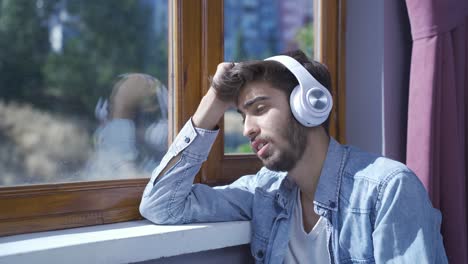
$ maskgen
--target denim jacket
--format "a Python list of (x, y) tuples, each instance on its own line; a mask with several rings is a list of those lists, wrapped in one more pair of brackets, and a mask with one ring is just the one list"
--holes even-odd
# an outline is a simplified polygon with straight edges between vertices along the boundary
[[(325, 218), (327, 223), (327, 240), (330, 263), (447, 263), (445, 252), (440, 231), (441, 215), (439, 211), (433, 208), (424, 187), (413, 173), (404, 165), (395, 161), (363, 152), (351, 147), (341, 145), (331, 138), (326, 159), (321, 174), (314, 201), (314, 209), (317, 214)], [(244, 176), (228, 186), (211, 187), (201, 184), (192, 184), (194, 177), (207, 157), (218, 132), (195, 128), (190, 121), (183, 128), (156, 169), (144, 192), (140, 208), (141, 215), (157, 224), (179, 224), (188, 223), (245, 220), (251, 221), (252, 228), (251, 243), (251, 252), (257, 263), (283, 263), (289, 240), (289, 231), (298, 188), (285, 172), (276, 172), (263, 168), (255, 175)], [(155, 180), (171, 159), (180, 154), (180, 159), (165, 174)]]

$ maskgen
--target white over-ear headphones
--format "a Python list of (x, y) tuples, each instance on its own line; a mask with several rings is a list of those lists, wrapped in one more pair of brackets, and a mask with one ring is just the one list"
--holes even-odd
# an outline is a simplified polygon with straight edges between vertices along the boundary
[[(143, 115), (136, 117), (141, 119), (140, 121), (146, 125), (147, 121), (151, 123), (145, 128), (144, 137), (144, 142), (153, 149), (153, 152), (161, 152), (163, 154), (166, 152), (168, 143), (168, 90), (159, 80), (149, 75), (143, 74), (138, 74), (149, 80), (148, 86), (151, 82), (151, 89), (154, 89), (155, 96), (155, 100), (151, 101), (151, 105), (156, 104), (159, 106), (160, 116), (157, 120), (154, 114), (147, 118)], [(107, 99), (99, 98), (98, 102), (95, 108), (95, 116), (102, 122), (108, 121), (109, 117), (109, 104)], [(131, 74), (124, 74), (119, 76), (119, 78), (126, 78)]]
[(297, 121), (307, 127), (311, 127), (321, 125), (328, 117), (333, 105), (332, 97), (329, 91), (312, 76), (300, 63), (290, 56), (282, 55), (277, 55), (264, 60), (271, 60), (279, 62), (292, 72), (297, 79), (299, 83), (293, 90), (290, 96), (290, 106), (293, 114)]
[(156, 150), (167, 150), (168, 138), (168, 92), (166, 87), (161, 83), (157, 80), (156, 87), (156, 97), (157, 101), (160, 111), (161, 115), (159, 121), (155, 122), (148, 127), (145, 132), (145, 142), (149, 145)]

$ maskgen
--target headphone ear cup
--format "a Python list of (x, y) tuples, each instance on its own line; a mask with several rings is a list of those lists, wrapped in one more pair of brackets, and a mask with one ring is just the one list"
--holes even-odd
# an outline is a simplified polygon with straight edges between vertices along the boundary
[(293, 114), (293, 115), (299, 123), (304, 124), (304, 120), (301, 120), (301, 114), (303, 111), (303, 109), (301, 109), (300, 95), (300, 91), (301, 89), (300, 85), (297, 85), (293, 90), (291, 93), (290, 98), (290, 105), (291, 111)]
[(157, 122), (152, 124), (146, 129), (145, 134), (145, 143), (155, 150), (165, 150), (167, 149), (168, 139), (168, 119), (161, 119)]
[(291, 93), (290, 98), (290, 107), (293, 114), (297, 121), (307, 127), (320, 126), (328, 117), (333, 105), (332, 97), (329, 91), (319, 82), (312, 75), (303, 65), (291, 57), (283, 55), (277, 55), (264, 60), (273, 60), (279, 62), (291, 72), (295, 76), (298, 81), (299, 85), (296, 86)]
[(307, 89), (301, 89), (300, 84), (293, 89), (293, 90), (290, 96), (290, 102), (291, 110), (294, 116), (298, 122), (307, 127), (312, 127), (321, 125), (328, 117), (331, 110), (332, 103), (332, 99), (330, 93), (322, 88), (316, 87), (311, 88)]

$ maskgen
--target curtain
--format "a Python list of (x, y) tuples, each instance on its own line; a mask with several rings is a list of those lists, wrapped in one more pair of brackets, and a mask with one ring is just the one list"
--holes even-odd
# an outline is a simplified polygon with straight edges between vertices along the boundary
[(442, 213), (442, 234), (447, 255), (450, 263), (468, 263), (467, 202), (467, 181), (468, 143), (467, 137), (468, 113), (468, 0), (406, 0), (410, 22), (413, 42), (410, 75), (409, 100), (408, 111), (407, 164), (418, 176), (425, 186), (435, 207), (439, 208)]

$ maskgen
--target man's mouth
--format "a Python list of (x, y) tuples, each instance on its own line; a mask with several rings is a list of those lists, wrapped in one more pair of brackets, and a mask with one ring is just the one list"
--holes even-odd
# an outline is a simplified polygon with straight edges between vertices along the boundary
[(265, 155), (269, 146), (269, 145), (268, 141), (260, 139), (255, 139), (251, 144), (251, 146), (254, 152), (261, 158), (263, 158)]

